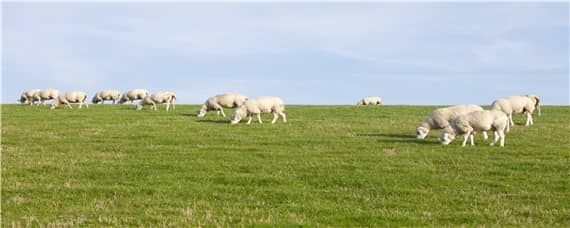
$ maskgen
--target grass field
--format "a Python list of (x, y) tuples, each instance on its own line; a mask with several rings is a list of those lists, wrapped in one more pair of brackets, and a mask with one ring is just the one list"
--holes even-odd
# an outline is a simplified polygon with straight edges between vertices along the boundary
[(166, 113), (162, 105), (158, 111), (135, 111), (133, 106), (93, 105), (88, 109), (56, 109), (15, 105), (2, 105), (2, 226), (187, 226), (210, 225), (233, 226), (237, 225), (374, 226), (512, 226), (570, 226), (570, 107), (543, 106), (541, 118), (535, 115), (535, 126), (523, 127), (524, 116), (515, 116), (516, 126), (506, 135), (506, 148), (492, 147), (477, 134), (476, 146), (461, 148), (459, 138), (448, 146), (439, 145), (439, 131), (433, 131), (427, 140), (415, 140), (415, 127), (436, 107), (432, 106), (393, 106), (371, 107), (339, 106), (286, 106), (288, 123), (268, 124), (273, 115), (264, 116), (265, 124), (230, 125), (228, 120), (211, 113), (200, 119), (194, 116), (197, 105), (178, 105), (174, 112)]

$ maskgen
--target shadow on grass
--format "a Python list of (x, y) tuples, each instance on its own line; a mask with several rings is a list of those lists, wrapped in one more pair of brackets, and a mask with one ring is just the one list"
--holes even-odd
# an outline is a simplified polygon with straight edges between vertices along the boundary
[(393, 134), (373, 133), (368, 133), (364, 134), (357, 134), (357, 136), (362, 137), (381, 137), (377, 140), (384, 142), (391, 143), (406, 143), (425, 144), (439, 144), (439, 142), (434, 142), (429, 140), (421, 139), (417, 139), (415, 135), (397, 134)]
[(206, 123), (210, 123), (225, 124), (229, 124), (230, 122), (230, 120), (209, 120), (205, 119), (207, 120), (199, 120), (196, 122)]
[(183, 116), (192, 117), (197, 117), (197, 115), (195, 114), (184, 113), (179, 115)]

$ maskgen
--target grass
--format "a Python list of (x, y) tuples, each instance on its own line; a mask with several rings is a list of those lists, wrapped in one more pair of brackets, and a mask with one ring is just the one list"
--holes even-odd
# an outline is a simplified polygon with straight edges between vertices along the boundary
[(458, 138), (449, 146), (440, 145), (437, 138), (440, 131), (433, 131), (426, 140), (414, 139), (415, 128), (436, 106), (393, 106), (371, 107), (339, 106), (287, 106), (288, 123), (268, 124), (273, 115), (264, 116), (265, 124), (230, 125), (228, 120), (210, 113), (203, 118), (194, 117), (196, 105), (178, 105), (174, 112), (166, 113), (163, 106), (158, 112), (147, 110), (136, 112), (132, 106), (93, 105), (88, 109), (58, 109), (2, 104), (2, 226), (210, 226), (261, 225), (284, 226), (482, 226), (570, 226), (570, 106), (544, 106), (541, 118), (535, 115), (535, 126), (523, 127), (524, 116), (515, 116), (516, 126), (506, 135), (506, 148), (492, 147), (478, 135), (475, 146), (462, 148)]

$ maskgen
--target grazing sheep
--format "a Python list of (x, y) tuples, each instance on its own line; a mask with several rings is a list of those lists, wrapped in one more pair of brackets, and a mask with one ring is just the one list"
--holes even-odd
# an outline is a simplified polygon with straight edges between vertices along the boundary
[(533, 124), (532, 113), (534, 111), (536, 103), (530, 98), (526, 96), (511, 96), (509, 97), (501, 98), (494, 101), (491, 105), (490, 110), (494, 110), (501, 111), (505, 113), (509, 119), (510, 125), (514, 127), (514, 123), (511, 115), (522, 113), (527, 116), (527, 120), (525, 125), (528, 126)]
[(284, 123), (286, 123), (286, 116), (284, 112), (285, 108), (284, 103), (281, 98), (275, 97), (259, 97), (259, 98), (247, 100), (245, 103), (237, 108), (232, 115), (231, 120), (231, 124), (235, 124), (239, 123), (241, 119), (247, 116), (249, 118), (247, 124), (251, 124), (253, 114), (257, 115), (258, 120), (260, 124), (262, 123), (261, 116), (262, 113), (273, 113), (274, 117), (271, 123), (274, 124), (278, 118), (278, 115), (281, 115)]
[(43, 103), (47, 100), (52, 100), (53, 98), (54, 102), (59, 96), (59, 91), (55, 89), (43, 89), (33, 95), (33, 99), (32, 102), (38, 101), (40, 102), (36, 104), (39, 106), (41, 104), (45, 104)]
[(440, 140), (442, 144), (447, 145), (453, 141), (457, 135), (464, 135), (464, 140), (461, 146), (465, 146), (468, 138), (470, 138), (471, 144), (474, 147), (474, 135), (476, 131), (494, 131), (494, 141), (489, 145), (493, 146), (500, 139), (500, 146), (504, 148), (505, 130), (509, 128), (508, 117), (503, 112), (491, 110), (492, 111), (478, 111), (472, 112), (459, 116), (451, 121), (449, 126), (445, 127), (441, 133)]
[(172, 104), (174, 110), (175, 106), (174, 102), (176, 98), (175, 94), (171, 92), (157, 92), (153, 94), (148, 96), (147, 96), (141, 100), (137, 106), (136, 110), (140, 110), (144, 108), (142, 107), (146, 105), (151, 105), (151, 108), (157, 111), (156, 103), (157, 104), (166, 104), (166, 110), (168, 113), (170, 104)]
[(116, 90), (103, 90), (105, 91), (100, 91), (95, 94), (92, 99), (92, 103), (95, 104), (99, 103), (97, 102), (101, 102), (101, 104), (103, 104), (105, 100), (112, 100), (114, 105), (118, 99), (119, 101), (120, 96), (120, 92)]
[(383, 100), (379, 97), (367, 97), (362, 99), (355, 105), (381, 105), (383, 104)]
[(535, 107), (538, 111), (538, 116), (541, 116), (541, 112), (540, 105), (541, 107), (540, 99), (537, 95), (533, 94), (526, 94), (525, 96), (530, 98), (534, 101), (535, 105)]
[(133, 103), (135, 99), (136, 100), (142, 99), (149, 95), (149, 93), (147, 90), (141, 89), (133, 89), (135, 90), (131, 90), (124, 93), (123, 94), (119, 100), (118, 104), (123, 104), (127, 102), (127, 101), (131, 101), (131, 103)]
[(54, 109), (58, 107), (59, 105), (64, 104), (71, 109), (73, 107), (69, 104), (71, 103), (79, 103), (79, 108), (82, 108), (83, 103), (88, 109), (87, 98), (87, 94), (84, 92), (78, 91), (74, 91), (76, 92), (68, 92), (64, 94), (57, 97), (51, 105), (50, 109)]
[[(419, 139), (424, 139), (429, 133), (430, 129), (442, 129), (448, 126), (452, 120), (458, 116), (471, 112), (476, 111), (481, 111), (484, 109), (477, 105), (458, 105), (444, 108), (440, 108), (433, 111), (416, 129), (416, 137)], [(483, 131), (483, 136), (485, 140), (488, 138), (487, 133)]]
[(225, 112), (224, 114), (223, 108), (234, 108), (238, 107), (247, 101), (248, 98), (245, 95), (237, 93), (227, 93), (225, 94), (221, 94), (208, 98), (207, 100), (197, 112), (197, 117), (201, 117), (205, 116), (208, 111), (217, 110), (217, 115), (221, 115), (226, 118)]
[(26, 104), (33, 105), (34, 101), (34, 95), (38, 93), (39, 93), (40, 90), (38, 89), (33, 89), (35, 90), (31, 90), (23, 92), (20, 97), (19, 102), (22, 104)]

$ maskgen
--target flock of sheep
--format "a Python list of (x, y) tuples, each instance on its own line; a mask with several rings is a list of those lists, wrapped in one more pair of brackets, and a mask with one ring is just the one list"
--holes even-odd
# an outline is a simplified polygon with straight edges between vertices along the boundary
[[(251, 124), (252, 118), (255, 114), (260, 124), (262, 123), (261, 116), (262, 113), (274, 113), (274, 118), (271, 123), (275, 123), (280, 115), (286, 124), (285, 106), (281, 98), (275, 97), (261, 97), (254, 99), (248, 99), (245, 95), (236, 93), (221, 94), (208, 98), (204, 104), (197, 112), (197, 117), (203, 117), (209, 111), (215, 111), (225, 117), (224, 108), (236, 108), (231, 118), (231, 124), (238, 124), (243, 118), (248, 117), (247, 124)], [(113, 90), (106, 90), (97, 92), (92, 99), (92, 103), (96, 104), (100, 102), (111, 101), (115, 104), (118, 100), (119, 105), (130, 101), (132, 103), (136, 100), (140, 100), (136, 106), (136, 110), (141, 110), (145, 106), (151, 106), (152, 110), (157, 110), (156, 104), (165, 104), (167, 113), (171, 104), (174, 110), (176, 97), (174, 93), (170, 92), (158, 92), (151, 94), (146, 90), (142, 89), (135, 89), (126, 92), (120, 95), (119, 91)], [(84, 104), (88, 109), (87, 98), (87, 93), (79, 91), (62, 93), (61, 95), (57, 89), (43, 89), (45, 90), (34, 89), (22, 93), (19, 100), (20, 103), (32, 105), (35, 104), (39, 105), (48, 100), (54, 100), (49, 108), (54, 109), (61, 105), (65, 105), (70, 108), (72, 103), (78, 103), (80, 109)]]
[[(488, 138), (486, 131), (494, 131), (494, 138), (491, 145), (495, 145), (500, 139), (500, 146), (504, 147), (505, 131), (509, 133), (509, 127), (514, 125), (511, 115), (521, 113), (527, 116), (526, 126), (533, 125), (532, 114), (536, 107), (540, 116), (540, 98), (533, 94), (520, 96), (511, 96), (495, 100), (488, 111), (477, 105), (458, 105), (434, 110), (416, 129), (416, 138), (424, 139), (431, 129), (443, 129), (440, 138), (441, 143), (446, 145), (452, 142), (457, 135), (464, 135), (464, 140), (461, 146), (465, 146), (468, 138), (474, 146), (474, 137), (476, 132), (483, 132), (484, 140)], [(236, 108), (229, 123), (238, 124), (243, 118), (248, 117), (247, 124), (251, 124), (253, 116), (257, 116), (258, 122), (262, 124), (261, 113), (273, 113), (274, 117), (271, 123), (275, 123), (279, 117), (286, 123), (285, 106), (283, 100), (278, 97), (261, 97), (249, 100), (245, 95), (237, 93), (227, 93), (213, 96), (207, 99), (197, 112), (197, 117), (204, 117), (208, 111), (215, 111), (225, 117), (224, 108)], [(151, 94), (145, 89), (133, 89), (120, 95), (119, 91), (113, 90), (98, 91), (92, 98), (92, 103), (96, 104), (100, 102), (111, 101), (123, 104), (130, 101), (132, 103), (136, 100), (140, 100), (135, 109), (140, 111), (145, 106), (151, 106), (152, 110), (157, 110), (156, 104), (165, 104), (168, 112), (171, 104), (174, 110), (176, 97), (173, 92), (158, 92)], [(19, 100), (21, 104), (43, 104), (47, 100), (53, 100), (50, 108), (54, 109), (61, 105), (71, 108), (71, 103), (79, 103), (79, 109), (84, 104), (88, 108), (86, 92), (68, 92), (60, 95), (58, 90), (53, 89), (37, 90), (23, 92)], [(357, 105), (383, 105), (383, 100), (379, 97), (367, 97), (358, 101)]]
[(483, 136), (486, 141), (487, 137), (486, 131), (494, 131), (494, 141), (489, 145), (495, 145), (500, 138), (500, 146), (503, 147), (505, 139), (505, 131), (509, 133), (509, 127), (514, 125), (512, 118), (512, 114), (523, 114), (527, 115), (526, 126), (533, 125), (532, 113), (537, 108), (540, 117), (540, 100), (538, 96), (533, 94), (528, 94), (521, 96), (513, 96), (497, 99), (491, 105), (490, 110), (485, 110), (481, 107), (476, 105), (460, 105), (437, 109), (430, 114), (416, 129), (416, 135), (418, 139), (422, 139), (426, 137), (431, 129), (443, 129), (440, 138), (442, 144), (447, 145), (453, 141), (457, 135), (464, 135), (464, 140), (461, 146), (465, 146), (468, 139), (470, 139), (471, 145), (474, 146), (474, 138), (475, 132), (483, 132)]

